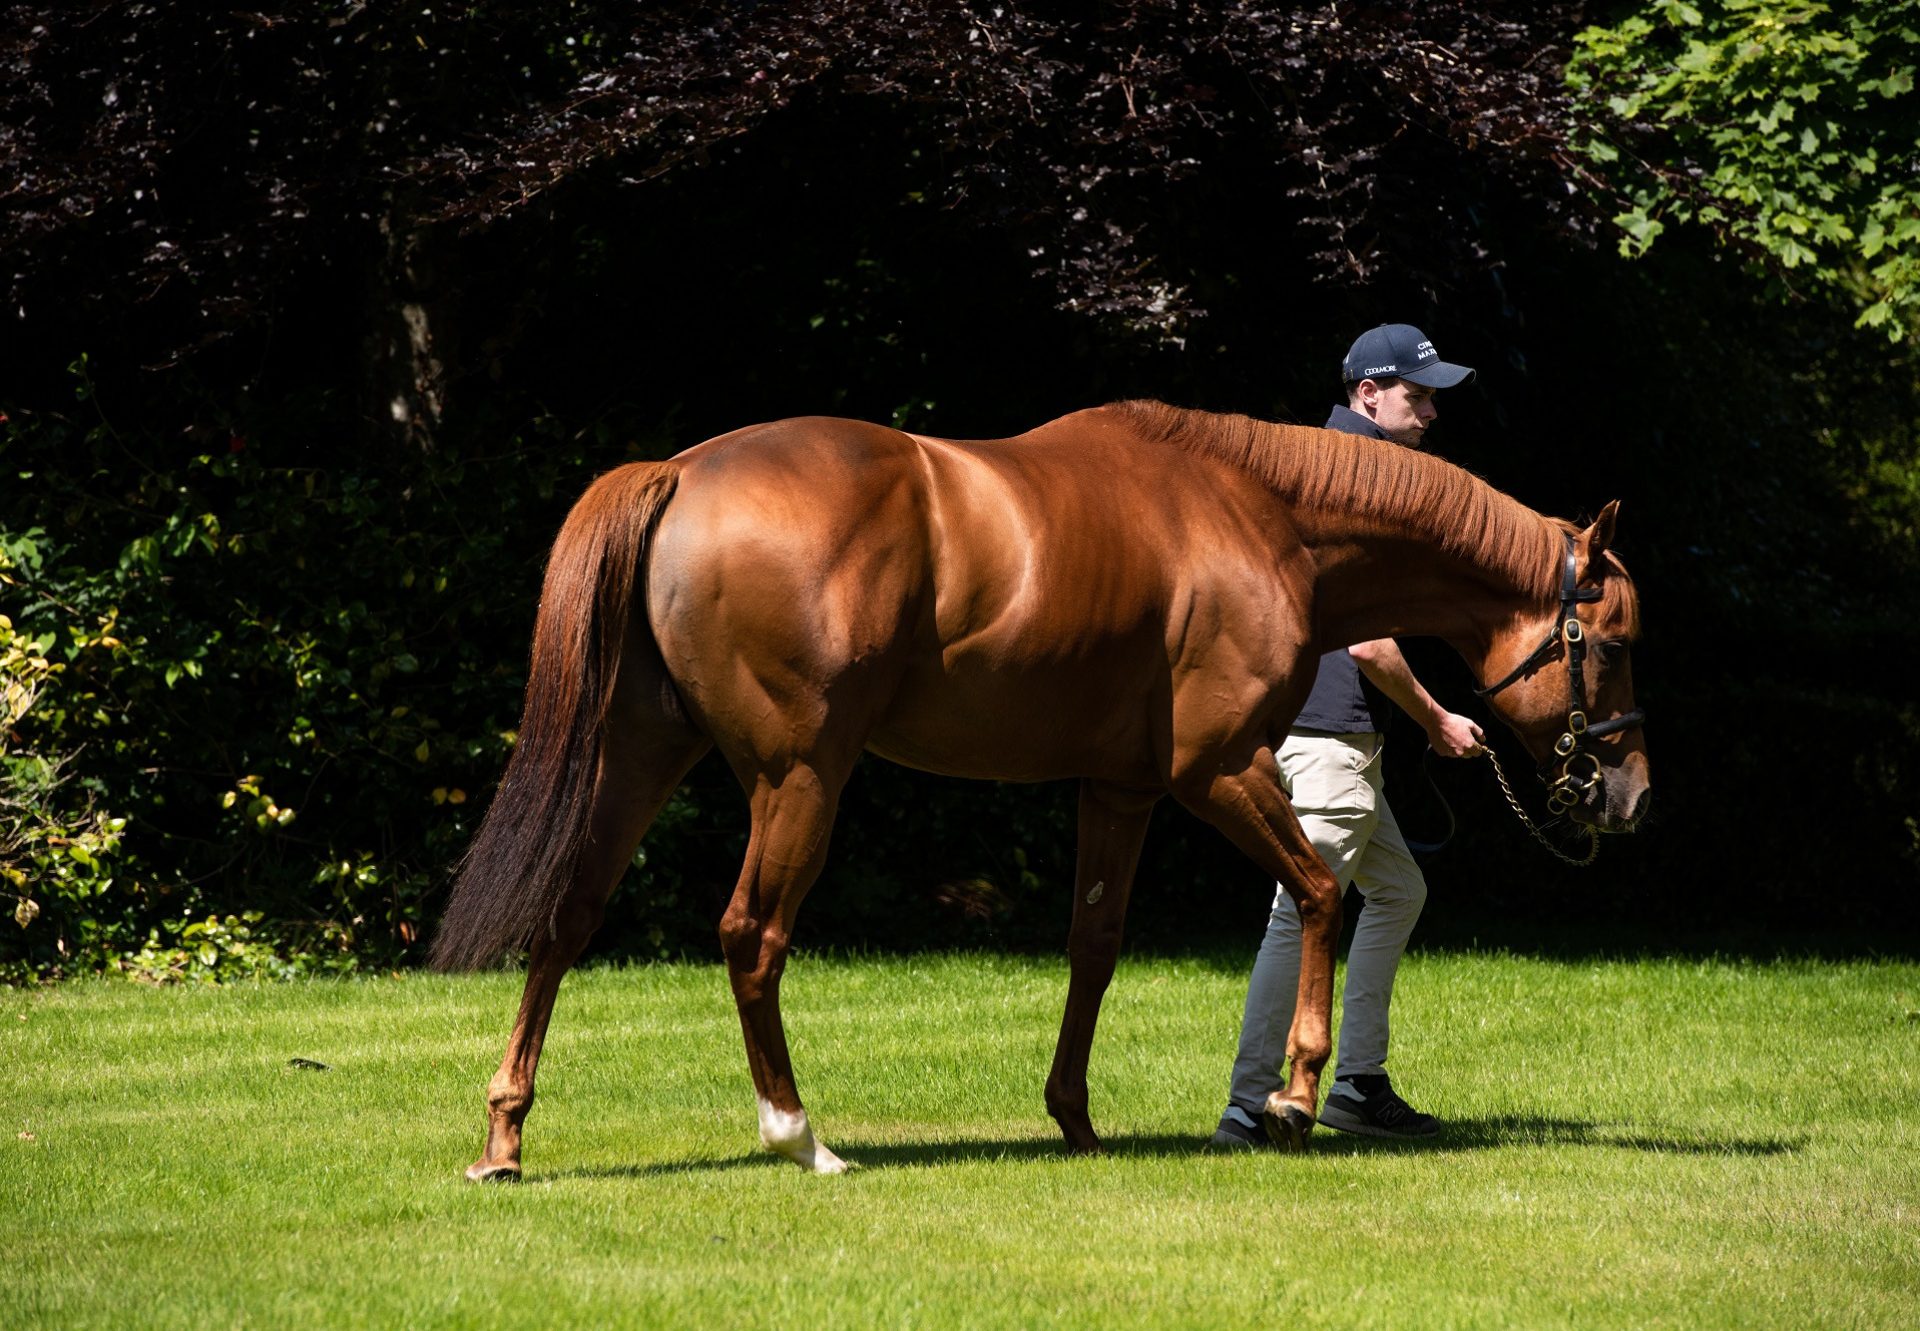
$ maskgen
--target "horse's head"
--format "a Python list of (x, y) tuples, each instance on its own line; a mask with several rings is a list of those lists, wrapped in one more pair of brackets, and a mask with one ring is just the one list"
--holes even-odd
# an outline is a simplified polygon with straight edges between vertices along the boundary
[(1617, 513), (1616, 500), (1583, 533), (1569, 529), (1559, 595), (1551, 610), (1517, 616), (1493, 634), (1483, 669), (1490, 682), (1481, 692), (1497, 715), (1519, 735), (1537, 762), (1553, 810), (1602, 831), (1631, 831), (1650, 802), (1649, 764), (1633, 691), (1629, 646), (1639, 630), (1637, 594), (1623, 566), (1609, 550)]

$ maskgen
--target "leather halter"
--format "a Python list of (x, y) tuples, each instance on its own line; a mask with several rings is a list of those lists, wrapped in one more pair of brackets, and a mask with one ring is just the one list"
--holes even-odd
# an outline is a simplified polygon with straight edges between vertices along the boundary
[[(1512, 671), (1498, 682), (1475, 690), (1477, 696), (1490, 697), (1529, 674), (1548, 659), (1557, 644), (1565, 647), (1571, 698), (1565, 728), (1553, 746), (1553, 756), (1541, 764), (1537, 775), (1549, 787), (1548, 804), (1554, 813), (1563, 813), (1582, 801), (1603, 776), (1599, 757), (1583, 747), (1583, 740), (1600, 738), (1643, 724), (1646, 712), (1638, 708), (1601, 722), (1589, 724), (1585, 711), (1584, 663), (1587, 651), (1585, 630), (1577, 616), (1577, 604), (1601, 601), (1604, 593), (1600, 588), (1579, 589), (1574, 538), (1564, 533), (1565, 550), (1558, 611), (1554, 625), (1540, 645)], [(1549, 779), (1549, 772), (1556, 760), (1561, 764), (1558, 779)], [(1575, 763), (1584, 758), (1584, 769), (1576, 774)]]

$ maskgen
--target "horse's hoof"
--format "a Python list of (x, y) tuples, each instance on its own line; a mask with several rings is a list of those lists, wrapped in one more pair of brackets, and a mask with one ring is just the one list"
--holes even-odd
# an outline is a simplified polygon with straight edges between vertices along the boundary
[(482, 1161), (469, 1166), (465, 1171), (465, 1176), (470, 1182), (485, 1183), (491, 1182), (514, 1183), (521, 1181), (521, 1168), (516, 1164), (492, 1164)]
[(1263, 1115), (1263, 1123), (1269, 1139), (1282, 1150), (1293, 1152), (1304, 1152), (1316, 1121), (1313, 1115), (1291, 1103), (1282, 1101), (1277, 1095), (1270, 1099)]

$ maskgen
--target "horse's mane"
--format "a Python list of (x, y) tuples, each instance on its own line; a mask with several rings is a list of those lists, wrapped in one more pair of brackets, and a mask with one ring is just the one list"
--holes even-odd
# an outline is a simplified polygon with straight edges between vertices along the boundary
[[(1264, 422), (1245, 416), (1176, 408), (1156, 401), (1134, 400), (1110, 405), (1140, 437), (1222, 460), (1245, 471), (1301, 506), (1334, 508), (1426, 534), (1444, 551), (1484, 566), (1525, 594), (1548, 600), (1558, 593), (1562, 532), (1578, 535), (1580, 528), (1563, 519), (1544, 517), (1451, 462), (1397, 444), (1308, 427)], [(1609, 564), (1623, 576), (1606, 579), (1609, 602), (1624, 588), (1623, 617), (1637, 629), (1637, 603), (1623, 567), (1609, 554)]]

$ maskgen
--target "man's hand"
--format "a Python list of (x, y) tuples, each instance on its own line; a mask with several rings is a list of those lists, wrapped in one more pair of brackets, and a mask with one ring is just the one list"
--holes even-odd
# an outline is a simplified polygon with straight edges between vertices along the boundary
[(1435, 752), (1446, 758), (1468, 758), (1480, 756), (1484, 751), (1484, 733), (1481, 727), (1469, 718), (1459, 714), (1443, 713), (1427, 730), (1430, 744)]
[(1394, 640), (1390, 638), (1356, 644), (1347, 649), (1363, 673), (1403, 710), (1422, 725), (1434, 750), (1446, 758), (1476, 757), (1483, 753), (1484, 732), (1471, 718), (1445, 711), (1416, 679)]

